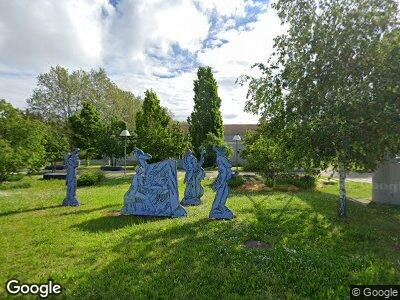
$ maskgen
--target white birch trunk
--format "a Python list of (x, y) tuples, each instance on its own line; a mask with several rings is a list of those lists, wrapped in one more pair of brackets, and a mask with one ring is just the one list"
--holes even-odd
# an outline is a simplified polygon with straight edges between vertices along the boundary
[(345, 166), (343, 163), (339, 163), (339, 208), (338, 213), (339, 217), (346, 217), (347, 215), (346, 196), (346, 171)]

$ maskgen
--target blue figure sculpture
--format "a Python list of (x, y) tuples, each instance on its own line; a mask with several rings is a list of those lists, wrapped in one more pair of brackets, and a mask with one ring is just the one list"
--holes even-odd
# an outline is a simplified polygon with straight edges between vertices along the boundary
[(62, 206), (77, 206), (80, 204), (79, 203), (76, 197), (77, 184), (77, 180), (76, 176), (77, 172), (76, 170), (79, 164), (79, 159), (78, 152), (79, 154), (79, 149), (75, 148), (70, 153), (66, 155), (64, 163), (67, 171), (66, 181), (67, 189), (67, 193), (66, 197), (63, 202)]
[(183, 160), (185, 172), (185, 176), (184, 181), (186, 185), (185, 188), (185, 192), (183, 200), (181, 202), (182, 205), (198, 205), (202, 202), (200, 198), (204, 195), (204, 190), (200, 182), (205, 178), (205, 172), (202, 166), (204, 162), (205, 149), (201, 153), (200, 161), (198, 162), (192, 151), (188, 150), (185, 154)]
[(214, 201), (208, 218), (217, 219), (232, 219), (234, 216), (232, 212), (225, 206), (229, 193), (228, 185), (227, 181), (232, 177), (231, 165), (230, 161), (226, 158), (225, 153), (225, 149), (221, 148), (213, 147), (214, 152), (215, 151), (217, 156), (216, 161), (218, 169), (218, 175), (213, 185), (213, 189), (216, 193)]
[(151, 155), (143, 152), (142, 150), (136, 148), (134, 152), (136, 158), (138, 162), (136, 169), (136, 173), (133, 177), (131, 185), (124, 197), (124, 206), (122, 210), (123, 215), (157, 216), (180, 217), (186, 216), (186, 212), (179, 202), (176, 161), (172, 160), (165, 160), (157, 163), (149, 164), (146, 161), (150, 159)]

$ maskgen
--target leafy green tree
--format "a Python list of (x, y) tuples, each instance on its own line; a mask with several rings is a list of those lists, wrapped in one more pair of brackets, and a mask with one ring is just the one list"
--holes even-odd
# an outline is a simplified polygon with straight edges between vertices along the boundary
[(51, 67), (49, 72), (47, 73), (40, 74), (37, 79), (37, 86), (34, 90), (33, 95), (27, 100), (29, 112), (42, 116), (44, 120), (57, 122), (61, 121), (66, 123), (70, 117), (78, 111), (81, 107), (86, 95), (87, 88), (89, 81), (88, 75), (83, 70), (75, 71), (70, 74), (67, 69), (60, 66)]
[(205, 149), (206, 151), (205, 161), (204, 164), (206, 167), (215, 166), (216, 159), (216, 155), (213, 149), (213, 146), (225, 148), (226, 154), (227, 157), (231, 157), (233, 154), (233, 148), (222, 138), (218, 137), (213, 133), (207, 133), (206, 137), (201, 146), (200, 145), (200, 149)]
[(398, 3), (393, 0), (278, 0), (274, 6), (282, 22), (288, 29), (286, 33), (276, 38), (273, 55), (266, 64), (257, 64), (263, 75), (259, 78), (244, 77), (249, 83), (249, 98), (245, 110), (255, 113), (260, 113), (263, 121), (268, 122), (274, 137), (293, 156), (297, 156), (303, 165), (324, 168), (330, 165), (340, 172), (340, 190), (338, 216), (347, 216), (345, 183), (347, 171), (358, 168), (371, 169), (388, 155), (393, 155), (399, 152), (400, 110), (400, 53), (398, 11)]
[[(221, 100), (218, 95), (218, 88), (217, 83), (213, 76), (212, 71), (210, 67), (199, 67), (197, 74), (197, 78), (194, 82), (194, 107), (193, 111), (188, 119), (189, 132), (192, 146), (195, 153), (198, 157), (200, 154), (200, 148), (202, 144), (206, 139), (208, 133), (213, 133), (217, 138), (224, 139), (224, 131), (223, 122), (220, 110), (221, 104)], [(211, 160), (207, 154), (205, 164), (210, 166)]]
[(143, 103), (143, 109), (137, 113), (136, 120), (137, 147), (152, 155), (152, 161), (160, 161), (167, 158), (180, 157), (187, 145), (183, 132), (179, 125), (179, 123), (174, 121), (170, 118), (166, 109), (160, 106), (160, 102), (155, 92), (148, 90), (145, 93), (145, 97)]
[(50, 127), (48, 124), (47, 133), (44, 140), (45, 154), (46, 160), (51, 163), (53, 167), (53, 172), (57, 161), (63, 161), (65, 154), (69, 151), (70, 147), (68, 138), (61, 130), (57, 130), (54, 125)]
[[(115, 119), (108, 123), (104, 128), (100, 137), (99, 149), (102, 154), (110, 158), (112, 166), (116, 166), (116, 162), (118, 158), (124, 157), (124, 149), (125, 145), (124, 143), (124, 139), (120, 137), (120, 132), (126, 129), (126, 123), (120, 120)], [(135, 144), (135, 137), (127, 138), (127, 154), (133, 151)]]
[(83, 107), (80, 112), (70, 117), (70, 126), (72, 130), (72, 142), (74, 147), (78, 147), (81, 151), (81, 155), (86, 158), (87, 162), (92, 158), (99, 154), (99, 148), (98, 150), (100, 136), (103, 129), (103, 125), (100, 119), (100, 116), (98, 111), (94, 105), (88, 102), (83, 104)]
[(45, 138), (45, 125), (41, 122), (30, 118), (23, 115), (21, 111), (15, 108), (4, 100), (0, 99), (0, 151), (1, 155), (0, 162), (0, 181), (5, 180), (8, 174), (15, 172), (23, 168), (29, 171), (35, 171), (42, 167), (45, 161), (44, 136)]
[(122, 90), (113, 82), (110, 79), (105, 72), (105, 70), (101, 68), (97, 70), (91, 70), (88, 74), (88, 82), (87, 97), (86, 101), (88, 101), (95, 105), (99, 112), (102, 120), (107, 123), (113, 122), (116, 119), (120, 120), (126, 123), (127, 129), (133, 132), (135, 128), (135, 119), (137, 112), (141, 110), (142, 102), (140, 98), (136, 97), (130, 92)]
[(130, 92), (122, 90), (114, 83), (109, 79), (104, 69), (92, 70), (88, 72), (81, 70), (70, 72), (67, 69), (60, 66), (50, 67), (50, 71), (39, 75), (37, 85), (33, 92), (32, 96), (27, 100), (29, 113), (41, 116), (45, 121), (60, 122), (66, 124), (68, 123), (68, 119), (82, 108), (84, 102), (89, 102), (93, 104), (99, 112), (101, 120), (105, 122), (110, 122), (115, 118), (125, 121), (129, 130), (134, 130), (136, 113), (141, 109), (141, 99), (136, 97)]

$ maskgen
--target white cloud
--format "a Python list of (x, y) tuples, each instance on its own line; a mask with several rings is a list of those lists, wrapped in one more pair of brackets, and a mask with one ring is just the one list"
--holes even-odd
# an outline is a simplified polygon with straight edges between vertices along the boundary
[[(222, 112), (226, 122), (255, 123), (258, 117), (243, 113), (246, 90), (233, 84), (240, 74), (252, 72), (249, 67), (255, 62), (265, 61), (271, 51), (273, 37), (280, 32), (280, 25), (274, 12), (261, 10), (255, 22), (246, 24), (246, 28), (235, 28), (237, 20), (245, 18), (249, 6), (265, 9), (265, 5), (259, 2), (239, 0), (120, 0), (116, 8), (106, 0), (60, 0), (56, 1), (36, 0), (21, 0), (19, 1), (0, 1), (0, 98), (6, 98), (19, 107), (25, 107), (25, 101), (31, 94), (38, 73), (47, 71), (50, 65), (60, 64), (71, 69), (83, 68), (87, 70), (93, 67), (105, 67), (108, 74), (120, 87), (140, 95), (147, 89), (152, 88), (158, 93), (162, 104), (168, 107), (178, 119), (183, 120), (191, 113), (193, 105), (193, 81), (197, 71), (193, 68), (196, 64), (209, 65), (213, 68), (219, 87), (219, 93), (222, 100)], [(212, 28), (211, 18), (216, 14), (228, 18), (224, 24), (221, 20)], [(209, 41), (210, 48), (202, 49), (203, 44), (212, 30), (214, 39)]]
[(0, 1), (0, 43), (1, 65), (11, 69), (22, 70), (44, 71), (49, 65), (62, 64), (75, 67), (96, 65), (100, 63), (101, 37), (101, 12), (100, 7), (104, 5), (106, 0), (90, 1), (46, 1), (40, 0), (35, 1), (23, 0), (19, 1)]

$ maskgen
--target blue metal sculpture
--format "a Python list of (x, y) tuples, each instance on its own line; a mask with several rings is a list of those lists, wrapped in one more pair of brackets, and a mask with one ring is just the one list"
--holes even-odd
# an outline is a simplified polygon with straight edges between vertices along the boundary
[(79, 164), (79, 149), (74, 148), (70, 153), (69, 153), (65, 156), (65, 160), (64, 162), (67, 172), (66, 181), (67, 189), (67, 193), (66, 197), (63, 202), (62, 206), (76, 206), (80, 205), (76, 197), (77, 183), (77, 177), (76, 179), (77, 172), (76, 170)]
[(200, 182), (205, 178), (205, 172), (202, 166), (204, 162), (204, 156), (206, 152), (204, 149), (201, 153), (200, 161), (199, 162), (190, 150), (185, 153), (183, 160), (185, 172), (185, 176), (184, 181), (186, 185), (184, 197), (181, 202), (182, 205), (198, 205), (202, 202), (200, 198), (204, 195), (204, 190)]
[(234, 216), (232, 212), (225, 205), (229, 194), (229, 190), (227, 181), (232, 177), (231, 165), (230, 161), (226, 158), (225, 153), (225, 149), (221, 148), (213, 147), (214, 152), (215, 151), (217, 156), (216, 161), (218, 169), (218, 175), (213, 185), (213, 189), (216, 193), (214, 201), (208, 218), (217, 219), (232, 219)]
[(157, 216), (181, 217), (186, 216), (186, 212), (179, 202), (178, 186), (176, 161), (172, 160), (166, 160), (148, 165), (146, 161), (152, 156), (136, 148), (134, 152), (136, 158), (138, 162), (136, 169), (136, 173), (133, 177), (131, 185), (124, 197), (124, 206), (121, 212), (126, 215)]

